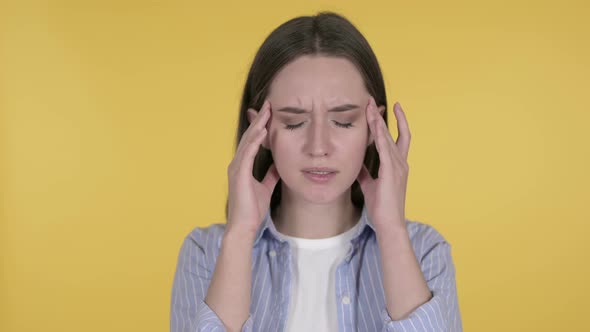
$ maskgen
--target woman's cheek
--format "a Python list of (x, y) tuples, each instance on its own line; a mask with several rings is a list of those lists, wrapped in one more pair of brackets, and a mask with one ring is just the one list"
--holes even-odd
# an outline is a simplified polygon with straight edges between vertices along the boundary
[(289, 141), (288, 132), (282, 128), (282, 124), (278, 124), (271, 126), (269, 133), (270, 135), (269, 140), (269, 144), (271, 148), (271, 152), (273, 152), (273, 154), (282, 152), (289, 147), (288, 141)]

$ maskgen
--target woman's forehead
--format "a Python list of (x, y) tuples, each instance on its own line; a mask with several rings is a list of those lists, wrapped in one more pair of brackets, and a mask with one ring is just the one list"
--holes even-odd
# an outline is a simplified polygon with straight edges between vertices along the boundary
[(290, 63), (280, 70), (271, 84), (268, 97), (276, 102), (290, 102), (310, 100), (322, 100), (327, 103), (334, 102), (341, 102), (347, 99), (358, 99), (368, 95), (361, 75), (354, 65), (347, 59), (342, 58), (319, 56), (303, 56)]

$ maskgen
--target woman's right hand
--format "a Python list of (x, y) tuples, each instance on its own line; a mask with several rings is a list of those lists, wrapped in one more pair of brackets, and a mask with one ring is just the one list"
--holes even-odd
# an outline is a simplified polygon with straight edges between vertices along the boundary
[(254, 160), (260, 145), (267, 135), (266, 125), (270, 116), (270, 103), (266, 100), (261, 109), (242, 136), (234, 157), (228, 167), (228, 181), (229, 189), (227, 229), (238, 229), (249, 232), (254, 235), (262, 222), (269, 208), (272, 193), (280, 177), (273, 162), (261, 183), (252, 175)]

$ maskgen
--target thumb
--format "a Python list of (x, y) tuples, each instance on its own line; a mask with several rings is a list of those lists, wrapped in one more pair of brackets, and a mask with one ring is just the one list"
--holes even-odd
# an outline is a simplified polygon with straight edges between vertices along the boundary
[(273, 162), (269, 168), (262, 182), (263, 185), (268, 188), (269, 188), (272, 193), (272, 191), (276, 185), (280, 177), (276, 168), (275, 164)]
[(368, 170), (364, 164), (363, 164), (358, 176), (357, 177), (357, 181), (358, 181), (362, 191), (365, 192), (367, 187), (373, 180)]

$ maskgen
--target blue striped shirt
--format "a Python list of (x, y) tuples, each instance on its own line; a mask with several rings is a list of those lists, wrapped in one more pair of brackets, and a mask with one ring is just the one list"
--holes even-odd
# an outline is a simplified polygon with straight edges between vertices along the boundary
[[(363, 207), (359, 228), (355, 234), (344, 260), (337, 266), (335, 279), (338, 326), (341, 332), (361, 331), (365, 332), (424, 331), (462, 331), (462, 323), (458, 304), (454, 264), (452, 260), (450, 244), (433, 227), (423, 223), (406, 220), (406, 224), (414, 251), (433, 297), (402, 320), (392, 320), (387, 311), (383, 285), (380, 253), (373, 224), (367, 214), (366, 207)], [(185, 238), (181, 246), (172, 288), (170, 326), (172, 332), (221, 331), (226, 330), (221, 320), (204, 301), (220, 249), (225, 224), (213, 224), (207, 227), (196, 227)], [(276, 229), (272, 221), (269, 209), (257, 233), (253, 248), (253, 260), (250, 314), (241, 331), (284, 331), (287, 319), (293, 263), (290, 244)]]

